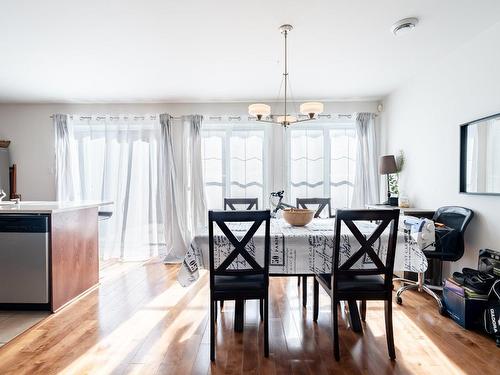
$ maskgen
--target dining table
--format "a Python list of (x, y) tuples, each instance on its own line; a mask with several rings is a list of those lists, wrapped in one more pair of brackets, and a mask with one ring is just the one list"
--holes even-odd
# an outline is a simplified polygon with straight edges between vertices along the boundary
[[(307, 225), (301, 227), (289, 225), (283, 218), (271, 219), (270, 228), (270, 259), (269, 272), (270, 276), (305, 276), (331, 272), (334, 243), (334, 219), (315, 218)], [(188, 286), (198, 280), (200, 269), (209, 269), (209, 243), (208, 228), (200, 228), (190, 243), (177, 276), (178, 282), (183, 286)], [(425, 272), (428, 266), (426, 257), (404, 223), (403, 216), (400, 221), (394, 267), (394, 271)], [(233, 245), (215, 224), (214, 233), (214, 252), (215, 266), (221, 263), (233, 249)], [(346, 260), (361, 246), (347, 228), (343, 227), (341, 231), (340, 251), (340, 263)], [(263, 261), (264, 225), (262, 225), (248, 244), (249, 251), (259, 263)], [(348, 300), (346, 306), (350, 325), (355, 332), (362, 332), (362, 327), (356, 300)], [(235, 331), (242, 331), (244, 324), (244, 301), (235, 301)], [(388, 228), (372, 247), (381, 259), (385, 259), (388, 232)], [(237, 238), (243, 237), (252, 223), (226, 223)], [(375, 230), (378, 224), (369, 222), (357, 222), (356, 224), (363, 235), (368, 236)], [(374, 264), (366, 254), (352, 267), (361, 269), (372, 268)], [(233, 269), (242, 269), (249, 268), (245, 260), (239, 257), (229, 267)]]

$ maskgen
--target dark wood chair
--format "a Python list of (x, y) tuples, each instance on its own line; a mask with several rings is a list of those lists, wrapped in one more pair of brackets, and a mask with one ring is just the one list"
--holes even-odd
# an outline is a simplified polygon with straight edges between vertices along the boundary
[[(335, 359), (339, 360), (338, 316), (337, 306), (340, 301), (361, 301), (361, 318), (364, 322), (366, 315), (366, 300), (383, 300), (385, 304), (385, 320), (387, 344), (390, 358), (395, 359), (395, 352), (392, 322), (392, 280), (397, 237), (399, 209), (393, 210), (337, 210), (335, 222), (335, 235), (332, 259), (332, 269), (330, 274), (316, 274), (314, 282), (314, 294), (313, 321), (317, 321), (319, 310), (319, 285), (321, 285), (331, 298), (331, 304), (333, 323), (333, 348)], [(351, 248), (350, 256), (341, 263), (340, 255), (341, 247), (341, 237), (344, 233), (343, 229), (348, 229), (360, 245), (360, 249)], [(379, 224), (368, 239), (360, 231), (356, 225), (358, 221), (372, 221)], [(385, 239), (387, 243), (387, 251), (385, 255), (385, 262), (374, 249), (375, 244), (381, 245)], [(370, 264), (369, 268), (353, 268), (360, 261)], [(387, 239), (383, 234), (387, 227), (391, 227)], [(343, 228), (343, 223), (348, 228)]]
[[(245, 210), (258, 210), (258, 198), (224, 198), (224, 210), (228, 210), (228, 206), (230, 210), (237, 210), (239, 209), (235, 206), (242, 205), (247, 208), (242, 208)], [(224, 305), (224, 301), (220, 301), (220, 308), (222, 309)]]
[[(296, 198), (296, 207), (299, 208), (307, 209), (314, 205), (317, 206), (314, 218), (318, 218), (326, 207), (328, 210), (328, 217), (330, 218), (332, 217), (331, 206), (331, 198)], [(307, 304), (307, 276), (303, 274), (302, 279), (303, 287), (302, 292), (303, 298), (302, 296), (303, 307), (306, 308)], [(301, 276), (299, 276), (297, 285), (300, 287), (301, 281)]]
[(231, 210), (236, 210), (238, 209), (234, 206), (237, 205), (243, 205), (247, 207), (243, 209), (245, 210), (258, 210), (258, 198), (224, 198), (224, 210), (230, 209)]
[[(264, 322), (264, 353), (267, 358), (269, 354), (268, 331), (268, 309), (269, 303), (268, 296), (270, 249), (270, 210), (263, 211), (209, 211), (209, 246), (210, 292), (210, 357), (213, 362), (215, 358), (215, 325), (217, 314), (217, 301), (232, 300), (241, 303), (246, 300), (256, 299), (261, 301), (260, 311), (261, 318)], [(234, 248), (221, 263), (215, 266), (214, 241), (214, 223), (218, 226), (224, 235)], [(263, 222), (265, 226), (263, 265), (259, 264), (255, 256), (249, 253), (246, 248)], [(225, 223), (229, 222), (252, 222), (251, 227), (241, 240), (237, 239)], [(244, 269), (236, 268), (233, 263), (244, 259), (248, 267)]]
[(318, 205), (315, 213), (314, 218), (318, 218), (326, 207), (327, 209), (327, 217), (330, 218), (332, 217), (331, 206), (331, 198), (296, 198), (296, 207), (299, 208), (307, 209), (314, 205)]

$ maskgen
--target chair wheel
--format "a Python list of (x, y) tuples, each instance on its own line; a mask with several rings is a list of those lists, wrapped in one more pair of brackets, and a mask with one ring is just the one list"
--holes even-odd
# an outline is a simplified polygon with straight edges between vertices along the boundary
[(396, 298), (396, 303), (399, 305), (403, 304), (402, 303), (402, 298), (398, 296)]

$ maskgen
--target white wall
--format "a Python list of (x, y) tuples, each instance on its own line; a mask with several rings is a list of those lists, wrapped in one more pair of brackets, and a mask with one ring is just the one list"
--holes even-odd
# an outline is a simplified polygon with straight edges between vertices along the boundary
[(464, 266), (475, 266), (477, 262), (477, 253), (478, 249), (487, 247), (500, 250), (500, 196), (476, 196), (459, 194), (459, 124), (500, 112), (500, 23), (498, 23), (434, 65), (433, 70), (419, 74), (409, 83), (387, 97), (384, 101), (385, 111), (383, 117), (386, 134), (385, 144), (388, 153), (393, 153), (402, 148), (407, 156), (407, 164), (402, 176), (402, 187), (415, 207), (432, 208), (447, 205), (460, 205), (473, 209), (476, 215), (466, 234), (466, 253), (462, 260), (451, 266), (451, 270), (459, 270)]
[[(11, 140), (10, 150), (12, 163), (16, 163), (18, 167), (18, 191), (22, 196), (24, 200), (55, 200), (54, 151), (54, 140), (53, 125), (50, 116), (55, 113), (64, 113), (85, 115), (100, 114), (134, 114), (169, 113), (175, 116), (188, 114), (217, 115), (243, 115), (247, 113), (247, 107), (249, 103), (206, 103), (184, 104), (142, 104), (0, 104), (0, 139)], [(352, 113), (358, 111), (376, 112), (377, 102), (334, 102), (325, 104), (325, 113)]]

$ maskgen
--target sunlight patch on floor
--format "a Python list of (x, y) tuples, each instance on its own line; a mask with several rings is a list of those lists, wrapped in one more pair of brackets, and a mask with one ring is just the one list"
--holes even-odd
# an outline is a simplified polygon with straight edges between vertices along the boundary
[[(184, 288), (177, 283), (174, 283), (164, 291), (142, 307), (113, 331), (84, 353), (83, 353), (63, 371), (70, 374), (85, 372), (90, 367), (96, 367), (103, 371), (105, 370), (111, 373), (121, 362), (125, 358), (133, 351), (137, 343), (144, 339), (155, 329), (157, 325), (162, 325), (161, 321), (172, 315), (172, 310), (179, 302), (192, 288)], [(175, 323), (165, 328), (163, 335), (160, 338), (168, 335), (177, 329)], [(202, 289), (197, 293), (204, 293)], [(116, 342), (121, 342), (121, 345), (117, 345)], [(182, 312), (175, 312), (176, 315)]]

